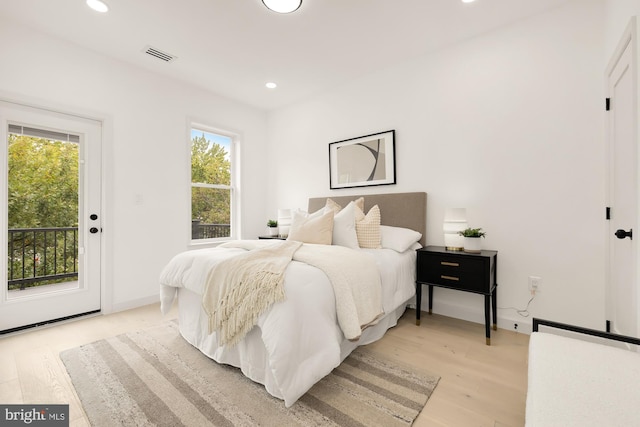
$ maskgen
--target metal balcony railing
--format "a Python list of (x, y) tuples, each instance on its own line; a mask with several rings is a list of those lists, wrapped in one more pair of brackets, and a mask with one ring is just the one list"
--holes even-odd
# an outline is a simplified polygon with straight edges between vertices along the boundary
[[(49, 227), (47, 228), (17, 228), (8, 230), (8, 290), (24, 289), (28, 287), (62, 282), (70, 280), (78, 280), (78, 227)], [(195, 219), (192, 223), (192, 239), (201, 239), (222, 238), (230, 236), (230, 224), (203, 224)]]
[(8, 230), (8, 289), (23, 289), (28, 286), (35, 286), (62, 282), (72, 278), (78, 279), (78, 227), (51, 227), (49, 228), (21, 228)]
[(219, 238), (230, 237), (230, 224), (203, 224), (198, 220), (192, 220), (192, 239), (202, 239)]

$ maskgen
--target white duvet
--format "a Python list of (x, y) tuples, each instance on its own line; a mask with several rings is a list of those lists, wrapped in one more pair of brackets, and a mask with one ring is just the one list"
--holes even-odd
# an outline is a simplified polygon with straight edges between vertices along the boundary
[[(185, 339), (218, 362), (240, 367), (246, 376), (265, 385), (268, 392), (285, 401), (286, 407), (290, 406), (314, 384), (333, 370), (355, 347), (378, 340), (387, 328), (393, 326), (407, 302), (415, 293), (415, 250), (411, 249), (401, 255), (390, 249), (360, 250), (374, 258), (381, 277), (383, 309), (389, 318), (366, 330), (358, 342), (347, 341), (338, 325), (334, 292), (326, 275), (319, 269), (298, 261), (291, 261), (285, 273), (285, 285), (286, 300), (276, 304), (259, 318), (256, 326), (238, 345), (231, 347), (217, 345), (215, 334), (207, 335), (207, 318), (200, 306), (191, 307), (189, 312), (183, 313), (183, 305), (181, 300), (180, 329)], [(219, 261), (244, 252), (238, 248), (210, 248), (184, 252), (173, 258), (161, 273), (160, 282), (161, 309), (165, 314), (169, 309), (179, 289), (186, 289), (185, 299), (202, 295), (208, 273)]]

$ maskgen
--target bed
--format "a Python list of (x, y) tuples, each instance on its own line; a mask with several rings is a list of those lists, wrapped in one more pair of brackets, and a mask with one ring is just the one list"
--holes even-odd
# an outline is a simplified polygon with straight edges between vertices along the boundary
[[(331, 202), (336, 232), (343, 229), (344, 223), (338, 227), (340, 215), (343, 220), (358, 198), (364, 197), (361, 224), (365, 224), (373, 211), (379, 209), (381, 248), (357, 249), (335, 245), (303, 244), (293, 249), (294, 255), (284, 271), (284, 300), (276, 302), (260, 315), (247, 331), (229, 340), (220, 328), (209, 334), (212, 320), (209, 296), (218, 292), (211, 291), (216, 273), (233, 262), (258, 251), (248, 249), (280, 250), (281, 246), (296, 244), (295, 238), (285, 241), (259, 240), (230, 242), (219, 247), (186, 251), (175, 256), (166, 266), (160, 276), (161, 310), (166, 313), (177, 298), (179, 329), (183, 338), (216, 362), (238, 367), (245, 376), (265, 386), (266, 391), (290, 406), (318, 381), (331, 372), (357, 347), (379, 340), (389, 328), (393, 327), (415, 295), (415, 250), (424, 245), (426, 222), (426, 192), (319, 197), (309, 199), (307, 211), (326, 217)], [(345, 292), (334, 283), (349, 269), (343, 264), (353, 262), (351, 257), (372, 267), (355, 269), (368, 273), (367, 277), (349, 273), (344, 275), (369, 287), (355, 293), (376, 301), (372, 306), (379, 312), (364, 324), (359, 305), (356, 320), (352, 318), (349, 304), (338, 298)], [(315, 250), (340, 254), (332, 256), (343, 266), (332, 267), (316, 261)], [(368, 285), (374, 275), (379, 285)], [(353, 328), (354, 322), (359, 326), (357, 332)], [(368, 315), (375, 313), (363, 310)]]
[(526, 427), (537, 427), (640, 426), (640, 412), (637, 407), (640, 399), (640, 355), (634, 347), (640, 344), (640, 339), (565, 324), (541, 319), (533, 319), (533, 330), (529, 346), (528, 387), (526, 405)]

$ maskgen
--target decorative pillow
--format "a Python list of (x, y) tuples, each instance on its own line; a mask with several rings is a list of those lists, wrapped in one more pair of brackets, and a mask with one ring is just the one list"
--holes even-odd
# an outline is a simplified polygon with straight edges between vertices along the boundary
[[(336, 214), (339, 213), (342, 208), (343, 207), (331, 199), (327, 198), (325, 206), (325, 209), (332, 209)], [(364, 211), (364, 199), (365, 198), (361, 197), (353, 201), (357, 207), (359, 207), (361, 211)]]
[(339, 213), (342, 208), (343, 207), (331, 199), (329, 198), (327, 198), (326, 203), (324, 209), (331, 209), (334, 213), (335, 214)]
[(381, 217), (378, 205), (374, 205), (365, 216), (364, 211), (358, 208), (356, 210), (356, 232), (359, 245), (362, 248), (367, 248), (376, 249), (381, 248), (381, 236), (380, 225)]
[(312, 213), (308, 213), (308, 212), (301, 209), (297, 209), (294, 211), (294, 215), (296, 213), (306, 218), (316, 218), (321, 216), (328, 211), (324, 207)]
[(354, 202), (356, 206), (357, 207), (361, 210), (364, 211), (364, 198), (362, 197), (359, 198), (354, 201)]
[(291, 226), (287, 240), (293, 240), (308, 243), (332, 245), (332, 235), (334, 219), (333, 211), (328, 211), (319, 216), (312, 215), (306, 216), (298, 212), (294, 212)]
[(344, 208), (334, 215), (333, 235), (332, 244), (343, 246), (354, 249), (359, 249), (359, 245), (356, 232), (355, 223), (356, 204), (352, 201)]
[(398, 252), (404, 252), (413, 246), (414, 243), (418, 242), (421, 238), (422, 234), (416, 231), (406, 228), (381, 225), (380, 227), (381, 233), (381, 244), (382, 248), (387, 248), (392, 249)]

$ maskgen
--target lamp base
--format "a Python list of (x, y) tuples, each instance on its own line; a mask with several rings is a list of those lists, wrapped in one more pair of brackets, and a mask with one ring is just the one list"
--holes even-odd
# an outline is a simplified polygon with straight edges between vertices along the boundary
[(464, 249), (464, 247), (454, 247), (446, 246), (445, 249), (449, 251), (463, 251)]

